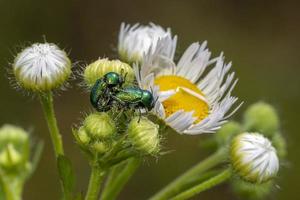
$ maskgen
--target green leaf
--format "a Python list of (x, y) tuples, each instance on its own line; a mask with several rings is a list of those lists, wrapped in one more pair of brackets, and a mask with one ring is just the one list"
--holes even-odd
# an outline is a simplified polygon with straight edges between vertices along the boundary
[(58, 170), (59, 172), (59, 176), (62, 182), (64, 189), (66, 199), (71, 199), (73, 188), (74, 190), (75, 180), (74, 172), (73, 170), (71, 161), (65, 156), (61, 155), (59, 155), (57, 159)]

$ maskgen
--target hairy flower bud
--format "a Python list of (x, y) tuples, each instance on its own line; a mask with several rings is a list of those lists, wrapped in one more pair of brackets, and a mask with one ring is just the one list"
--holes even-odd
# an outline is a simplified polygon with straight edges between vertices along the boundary
[(269, 140), (260, 134), (256, 133), (244, 133), (235, 137), (232, 142), (230, 149), (230, 157), (233, 168), (241, 178), (247, 181), (255, 183), (261, 183), (266, 181), (276, 176), (279, 168), (279, 161), (277, 156), (276, 151)]
[(88, 155), (90, 159), (101, 159), (102, 155), (111, 150), (113, 146), (113, 143), (117, 133), (117, 128), (113, 120), (107, 113), (101, 112), (96, 112), (98, 113), (93, 113), (87, 116), (84, 121), (82, 126), (77, 130), (73, 129), (73, 133), (75, 138), (77, 142), (80, 146), (83, 151)]
[(264, 135), (268, 137), (272, 136), (278, 131), (279, 127), (279, 119), (275, 109), (270, 105), (266, 103), (262, 102), (258, 102), (249, 107), (246, 111), (244, 115), (244, 117), (245, 129), (248, 131), (252, 131), (259, 132)]
[(55, 44), (45, 43), (41, 44), (37, 43), (29, 47), (25, 48), (22, 52), (18, 54), (14, 61), (13, 68), (14, 74), (20, 86), (26, 89), (36, 92), (42, 92), (51, 90), (59, 87), (67, 80), (71, 73), (71, 62), (64, 50), (59, 49)]
[(86, 118), (84, 121), (84, 127), (87, 132), (90, 136), (94, 138), (99, 139), (111, 138), (116, 132), (116, 126), (114, 122), (110, 116), (106, 113), (102, 112), (103, 113), (93, 113), (86, 117)]
[(84, 128), (85, 127), (80, 127), (77, 133), (79, 141), (81, 144), (86, 145), (90, 142), (91, 139), (87, 132)]
[(92, 150), (97, 153), (100, 154), (102, 154), (108, 151), (109, 149), (109, 143), (108, 143), (104, 141), (95, 141), (91, 146)]
[(131, 121), (128, 127), (128, 128), (127, 132), (130, 139), (135, 148), (144, 153), (149, 154), (155, 154), (159, 152), (159, 146), (160, 141), (159, 134), (159, 126), (155, 124), (151, 121), (144, 117), (136, 117), (131, 120)]
[(125, 80), (128, 84), (129, 83), (133, 82), (134, 78), (134, 73), (132, 67), (127, 64), (118, 60), (113, 60), (111, 61), (106, 58), (102, 59), (99, 59), (96, 61), (87, 66), (84, 71), (84, 79), (87, 85), (90, 86), (94, 85), (97, 80), (102, 77), (109, 72), (115, 72), (124, 76), (127, 75)]

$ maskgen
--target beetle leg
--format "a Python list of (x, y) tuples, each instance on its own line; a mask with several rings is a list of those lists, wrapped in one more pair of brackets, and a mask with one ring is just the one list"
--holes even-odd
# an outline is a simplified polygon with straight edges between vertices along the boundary
[(120, 105), (125, 106), (126, 106), (126, 102), (125, 102), (118, 98), (112, 95), (112, 98), (117, 101)]
[(139, 112), (139, 118), (138, 123), (140, 123), (141, 117), (142, 115), (140, 107), (138, 110)]
[(120, 111), (115, 118), (115, 120), (118, 120), (120, 117), (124, 112), (124, 106), (123, 109), (122, 107)]

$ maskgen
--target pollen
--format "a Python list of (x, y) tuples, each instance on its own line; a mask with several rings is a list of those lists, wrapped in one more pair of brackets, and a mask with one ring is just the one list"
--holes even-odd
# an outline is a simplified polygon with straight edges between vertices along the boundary
[[(194, 123), (198, 123), (208, 116), (209, 112), (209, 107), (208, 103), (204, 100), (182, 89), (179, 89), (176, 93), (167, 99), (162, 103), (164, 107), (165, 111), (167, 117), (180, 110), (183, 110), (187, 112), (194, 111), (194, 115), (192, 115), (198, 119)], [(188, 80), (182, 77), (173, 75), (166, 75), (164, 76), (160, 76), (155, 79), (155, 84), (160, 87), (160, 91), (175, 90), (179, 88), (187, 88), (205, 99), (205, 97), (203, 93), (196, 85), (192, 83)]]

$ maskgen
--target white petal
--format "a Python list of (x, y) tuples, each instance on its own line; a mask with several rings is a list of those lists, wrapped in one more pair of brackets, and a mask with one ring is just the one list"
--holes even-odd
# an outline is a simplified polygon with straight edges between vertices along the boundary
[(178, 132), (181, 133), (190, 126), (191, 126), (196, 119), (196, 118), (193, 117), (193, 112), (186, 112), (182, 110), (176, 112), (171, 115), (165, 120), (168, 125), (169, 125)]

